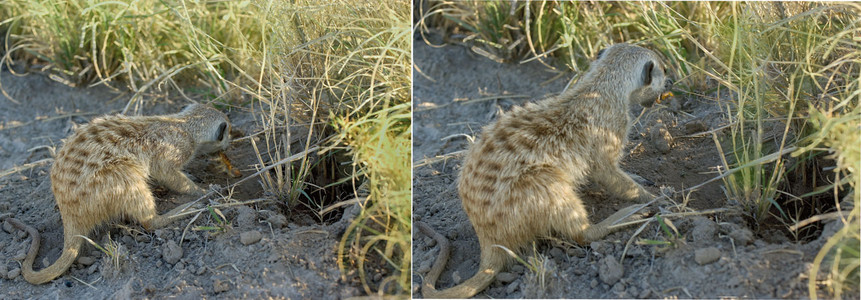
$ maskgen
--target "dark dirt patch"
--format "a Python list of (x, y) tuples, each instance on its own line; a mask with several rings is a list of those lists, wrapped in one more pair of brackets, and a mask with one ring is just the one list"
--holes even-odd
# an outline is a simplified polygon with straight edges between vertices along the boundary
[[(93, 246), (85, 246), (78, 260), (64, 275), (46, 285), (32, 286), (14, 271), (20, 268), (20, 261), (30, 244), (30, 238), (18, 230), (0, 230), (0, 298), (18, 299), (31, 298), (82, 298), (91, 299), (114, 298), (162, 298), (178, 296), (184, 298), (341, 298), (364, 294), (354, 275), (343, 281), (336, 262), (337, 244), (349, 218), (331, 218), (322, 223), (309, 211), (292, 211), (270, 201), (239, 205), (243, 201), (272, 199), (265, 195), (258, 180), (254, 179), (236, 187), (229, 201), (221, 197), (210, 198), (208, 204), (229, 203), (234, 205), (220, 208), (230, 225), (221, 225), (208, 213), (202, 213), (192, 223), (192, 215), (162, 229), (147, 233), (137, 223), (121, 221), (106, 225), (89, 237), (103, 245), (110, 240), (119, 245), (120, 261), (117, 265)], [(47, 147), (58, 147), (75, 125), (85, 123), (98, 116), (122, 110), (129, 98), (128, 94), (117, 93), (107, 88), (72, 88), (53, 81), (42, 75), (14, 76), (4, 70), (0, 81), (7, 92), (18, 104), (0, 95), (0, 170), (4, 171), (52, 157)], [(63, 240), (61, 219), (53, 199), (48, 176), (51, 162), (45, 162), (0, 177), (0, 214), (9, 213), (42, 232), (42, 245), (35, 263), (37, 269), (53, 262), (60, 254)], [(259, 163), (248, 139), (233, 144), (227, 154), (246, 177), (254, 172), (254, 165)], [(207, 171), (209, 163), (199, 157), (186, 168), (202, 185), (215, 184), (225, 186), (237, 180), (228, 176)], [(145, 100), (140, 110), (145, 115), (173, 113), (188, 103), (165, 98)], [(247, 134), (259, 131), (262, 127), (248, 111), (233, 108), (228, 114), (236, 128)], [(192, 199), (158, 188), (154, 191), (161, 200), (158, 204), (159, 212), (165, 212)], [(223, 231), (191, 229), (199, 226), (223, 227)]]
[[(808, 243), (797, 242), (785, 237), (765, 239), (751, 231), (743, 218), (732, 213), (671, 219), (680, 232), (677, 238), (667, 236), (652, 222), (634, 241), (650, 240), (668, 242), (665, 246), (631, 244), (622, 261), (625, 247), (636, 228), (626, 229), (586, 246), (575, 245), (568, 241), (539, 241), (535, 253), (542, 256), (543, 277), (519, 264), (514, 264), (477, 298), (536, 298), (551, 297), (574, 298), (658, 298), (662, 297), (707, 298), (725, 297), (807, 298), (807, 272), (816, 253), (840, 225), (833, 222), (824, 227), (822, 236)], [(574, 75), (569, 72), (561, 75), (536, 62), (524, 64), (498, 64), (459, 46), (430, 47), (417, 38), (414, 49), (414, 220), (425, 222), (452, 242), (451, 257), (437, 285), (438, 289), (448, 288), (471, 277), (477, 270), (479, 260), (478, 241), (458, 198), (456, 180), (469, 139), (480, 134), (481, 128), (512, 107), (559, 93)], [(661, 186), (681, 191), (715, 177), (720, 158), (711, 135), (693, 137), (689, 135), (726, 125), (720, 107), (727, 105), (711, 96), (676, 95), (674, 100), (646, 110), (631, 130), (628, 154), (622, 162), (622, 169), (656, 183), (650, 190), (656, 194)], [(439, 247), (428, 237), (417, 231), (414, 235), (413, 296), (420, 297), (422, 280), (435, 260)], [(716, 181), (675, 200), (694, 210), (729, 207), (720, 182)], [(588, 192), (585, 196), (593, 222), (605, 218), (626, 204), (598, 193)], [(673, 138), (669, 140), (656, 133), (662, 126)], [(632, 107), (630, 113), (636, 117), (644, 110), (640, 107)], [(533, 256), (533, 250), (522, 252), (523, 258)]]

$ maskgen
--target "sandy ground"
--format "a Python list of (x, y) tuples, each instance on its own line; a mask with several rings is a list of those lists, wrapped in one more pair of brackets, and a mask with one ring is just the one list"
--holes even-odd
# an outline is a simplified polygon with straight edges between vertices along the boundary
[[(497, 276), (497, 280), (477, 298), (651, 298), (674, 297), (688, 298), (745, 297), (768, 298), (807, 298), (807, 271), (816, 253), (837, 227), (835, 223), (824, 227), (822, 236), (807, 243), (795, 242), (781, 234), (753, 232), (738, 214), (720, 213), (671, 219), (679, 232), (678, 239), (665, 235), (653, 222), (631, 241), (636, 227), (620, 231), (590, 245), (580, 246), (570, 241), (538, 241), (536, 254), (546, 258), (540, 263), (546, 271), (537, 273), (517, 263)], [(479, 260), (478, 241), (470, 223), (462, 209), (456, 189), (456, 179), (471, 138), (481, 134), (481, 128), (512, 107), (561, 92), (574, 74), (553, 72), (540, 63), (500, 64), (473, 53), (464, 47), (451, 45), (435, 49), (417, 38), (415, 42), (414, 114), (414, 220), (425, 222), (452, 242), (451, 257), (437, 285), (438, 290), (450, 287), (469, 278), (476, 272)], [(647, 188), (657, 194), (662, 187), (681, 191), (714, 177), (720, 159), (711, 136), (684, 137), (724, 125), (725, 121), (714, 95), (703, 97), (678, 95), (673, 100), (646, 110), (638, 106), (632, 107), (630, 113), (640, 117), (631, 132), (627, 155), (621, 165), (624, 170), (641, 176), (657, 184)], [(413, 296), (420, 297), (422, 279), (435, 261), (439, 248), (432, 239), (417, 231), (414, 235)], [(718, 180), (684, 196), (676, 195), (673, 199), (693, 211), (730, 207)], [(585, 192), (592, 221), (601, 220), (627, 204), (597, 192)], [(646, 245), (638, 243), (647, 240), (671, 242), (667, 245)], [(531, 249), (520, 254), (525, 258), (534, 256)], [(656, 133), (665, 127), (671, 137)], [(623, 256), (623, 251), (630, 240), (630, 246)]]
[[(209, 198), (209, 204), (230, 203), (235, 205), (220, 208), (229, 223), (221, 232), (194, 229), (201, 226), (218, 226), (217, 222), (206, 212), (195, 219), (189, 216), (164, 229), (146, 233), (137, 223), (121, 221), (106, 225), (88, 236), (104, 246), (109, 240), (120, 246), (118, 264), (94, 247), (86, 244), (77, 262), (63, 275), (44, 285), (34, 286), (26, 282), (20, 274), (20, 263), (30, 245), (30, 237), (4, 223), (0, 232), (0, 299), (36, 299), (173, 298), (191, 299), (212, 298), (249, 298), (335, 299), (364, 294), (354, 274), (343, 280), (336, 264), (337, 244), (348, 220), (320, 223), (309, 212), (293, 211), (270, 201), (239, 205), (243, 201), (269, 199), (263, 192), (256, 178), (237, 187), (229, 200), (219, 197)], [(131, 96), (104, 87), (88, 88), (72, 88), (54, 81), (43, 75), (15, 76), (2, 70), (0, 82), (11, 99), (0, 95), (0, 190), (0, 214), (9, 213), (41, 231), (42, 244), (34, 267), (39, 269), (53, 262), (60, 254), (63, 240), (61, 219), (53, 199), (48, 174), (51, 164), (49, 147), (58, 148), (62, 139), (71, 133), (74, 127), (101, 115), (121, 111)], [(257, 162), (249, 140), (233, 143), (228, 155), (245, 176), (254, 173), (253, 165)], [(173, 113), (189, 102), (176, 97), (154, 99), (146, 96), (138, 111), (146, 115)], [(198, 158), (186, 170), (203, 185), (214, 184), (225, 186), (236, 180), (225, 175), (208, 172), (206, 160)], [(228, 113), (235, 127), (246, 134), (257, 132), (260, 128), (251, 113), (235, 108)], [(192, 199), (155, 187), (159, 211), (163, 212)], [(5, 172), (22, 165), (16, 172)], [(246, 234), (245, 244), (240, 238)]]

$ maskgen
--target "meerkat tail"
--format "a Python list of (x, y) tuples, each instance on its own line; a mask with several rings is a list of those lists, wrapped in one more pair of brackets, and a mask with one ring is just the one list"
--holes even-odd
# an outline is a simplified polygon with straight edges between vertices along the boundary
[(443, 290), (436, 290), (435, 285), (449, 258), (450, 247), (449, 242), (446, 238), (435, 231), (426, 224), (422, 222), (416, 222), (416, 224), (423, 233), (435, 239), (440, 246), (440, 252), (437, 259), (428, 275), (423, 279), (422, 295), (426, 298), (469, 298), (483, 290), (492, 283), (505, 264), (506, 258), (501, 251), (482, 251), (481, 256), (481, 261), (478, 270), (474, 276), (459, 285)]
[(62, 254), (51, 266), (39, 271), (33, 271), (33, 264), (38, 253), (41, 238), (38, 230), (19, 221), (13, 218), (5, 219), (10, 222), (13, 226), (30, 234), (32, 240), (30, 248), (22, 265), (22, 273), (26, 281), (32, 284), (42, 284), (51, 281), (65, 272), (75, 260), (82, 245), (83, 239), (77, 237), (66, 235), (67, 238), (71, 237), (71, 240), (65, 240)]
[(429, 226), (423, 222), (417, 221), (415, 223), (421, 232), (437, 241), (437, 243), (440, 247), (439, 253), (436, 261), (427, 275), (423, 280), (423, 287), (424, 295), (427, 296), (430, 290), (435, 290), (435, 285), (449, 258), (450, 252), (450, 242), (445, 237), (438, 233)]

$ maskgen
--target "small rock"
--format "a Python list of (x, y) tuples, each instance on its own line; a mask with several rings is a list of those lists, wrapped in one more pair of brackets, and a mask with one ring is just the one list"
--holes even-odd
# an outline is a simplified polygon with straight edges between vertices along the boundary
[(251, 231), (247, 231), (240, 234), (240, 240), (243, 245), (250, 245), (256, 243), (260, 241), (262, 237), (262, 235), (259, 231), (253, 230)]
[(619, 294), (626, 291), (625, 290), (626, 288), (624, 283), (620, 282), (617, 283), (612, 286), (612, 291), (617, 294)]
[(428, 238), (427, 237), (426, 242), (427, 247), (433, 247), (437, 245), (437, 240), (432, 238)]
[(626, 290), (624, 291), (630, 295), (638, 295), (640, 292), (636, 287), (632, 286), (628, 286)]
[(276, 213), (273, 213), (268, 219), (267, 217), (267, 222), (268, 222), (274, 227), (272, 228), (278, 229), (282, 228), (287, 225), (287, 219), (284, 215)]
[(19, 268), (14, 268), (7, 273), (7, 278), (11, 280), (15, 279), (16, 278), (20, 275), (21, 271), (21, 269)]
[(550, 255), (556, 259), (557, 260), (563, 261), (567, 258), (565, 252), (561, 249), (557, 247), (555, 247), (550, 251)]
[(520, 282), (513, 282), (507, 286), (506, 289), (506, 294), (510, 295), (511, 294), (518, 290), (520, 285)]
[(651, 290), (649, 289), (644, 289), (639, 293), (638, 298), (643, 299), (653, 298), (651, 296)]
[(380, 282), (381, 279), (382, 281), (382, 274), (380, 273), (376, 273), (373, 278), (373, 281), (376, 282)]
[[(6, 275), (8, 275), (8, 270), (6, 265), (4, 264), (0, 264), (0, 277), (1, 277), (5, 278)], [(11, 278), (7, 278), (8, 279), (13, 279)]]
[(697, 133), (704, 132), (708, 130), (708, 126), (701, 120), (692, 120), (692, 121), (685, 123), (685, 130), (686, 134), (692, 134)]
[(691, 236), (694, 242), (705, 242), (712, 241), (717, 230), (717, 224), (713, 221), (705, 217), (694, 217), (693, 222), (694, 227), (691, 231)]
[(498, 280), (504, 284), (507, 284), (512, 282), (518, 278), (518, 276), (512, 273), (506, 272), (501, 272), (496, 275), (497, 280)]
[(695, 252), (695, 260), (698, 264), (703, 265), (711, 263), (717, 261), (721, 256), (719, 249), (712, 247), (697, 249)]
[(182, 258), (183, 252), (182, 248), (175, 242), (173, 240), (169, 240), (165, 245), (162, 252), (162, 259), (169, 264), (174, 264), (178, 262)]
[(430, 261), (426, 261), (419, 264), (418, 268), (416, 268), (415, 272), (420, 274), (424, 274), (430, 271), (431, 267), (431, 265)]
[(663, 123), (658, 123), (652, 127), (650, 131), (650, 141), (656, 149), (663, 153), (668, 153), (670, 150), (673, 143), (673, 138), (670, 134), (666, 127)]
[(127, 245), (133, 245), (134, 243), (134, 238), (128, 235), (124, 235), (121, 239), (122, 242)]
[(77, 259), (77, 262), (84, 266), (89, 266), (93, 264), (96, 260), (96, 259), (90, 256), (82, 256)]
[(173, 235), (171, 230), (162, 229), (158, 229), (154, 232), (156, 236), (156, 237), (163, 240), (171, 240)]
[(590, 283), (590, 287), (592, 288), (596, 288), (599, 284), (598, 280), (597, 279), (593, 279)]
[(134, 240), (138, 242), (146, 242), (150, 240), (150, 236), (145, 234), (137, 234), (136, 236), (135, 234)]
[(8, 221), (4, 221), (2, 227), (5, 232), (12, 234), (14, 231), (14, 229), (12, 225)]
[(600, 260), (598, 273), (600, 280), (606, 284), (611, 285), (615, 284), (619, 279), (623, 276), (624, 272), (622, 265), (617, 262), (613, 256), (606, 256)]
[(735, 241), (737, 246), (744, 246), (751, 243), (754, 239), (753, 233), (749, 230), (745, 228), (737, 228), (729, 233), (729, 236)]
[(595, 241), (590, 244), (590, 246), (594, 252), (601, 254), (605, 254), (605, 251), (609, 250), (606, 243), (605, 243), (601, 241)]
[(462, 278), (459, 273), (459, 271), (454, 271), (451, 276), (452, 276), (452, 280), (454, 284), (459, 284), (462, 282)]
[(217, 279), (216, 278), (213, 282), (214, 293), (219, 293), (227, 291), (230, 289), (229, 282), (225, 280)]
[(246, 206), (239, 206), (238, 209), (239, 212), (236, 218), (239, 228), (252, 228), (256, 224), (257, 220), (257, 211), (250, 207)]
[(525, 268), (524, 266), (519, 264), (516, 264), (511, 267), (512, 273), (522, 274), (525, 272)]
[(581, 258), (586, 257), (587, 252), (583, 249), (578, 247), (571, 247), (567, 249), (567, 254), (572, 257), (576, 257)]

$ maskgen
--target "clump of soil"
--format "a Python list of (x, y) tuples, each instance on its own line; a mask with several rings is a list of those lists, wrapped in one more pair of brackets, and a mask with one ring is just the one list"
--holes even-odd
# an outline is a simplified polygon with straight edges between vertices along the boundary
[[(121, 220), (105, 226), (88, 236), (101, 245), (115, 244), (117, 254), (113, 259), (89, 244), (85, 246), (77, 261), (66, 273), (50, 283), (36, 286), (27, 283), (20, 274), (20, 262), (30, 246), (30, 237), (4, 223), (0, 235), (0, 298), (20, 299), (31, 298), (164, 298), (177, 296), (184, 298), (341, 298), (365, 294), (354, 274), (343, 279), (336, 262), (337, 246), (349, 216), (342, 217), (339, 211), (322, 221), (309, 210), (289, 210), (270, 195), (265, 194), (258, 180), (252, 179), (235, 187), (229, 198), (217, 196), (201, 201), (197, 206), (228, 204), (219, 208), (223, 221), (206, 211), (186, 217), (165, 228), (147, 233), (137, 223)], [(54, 262), (61, 252), (63, 240), (61, 219), (53, 199), (48, 175), (52, 148), (56, 150), (75, 127), (103, 114), (116, 113), (123, 109), (130, 97), (130, 93), (118, 93), (105, 87), (73, 88), (53, 81), (43, 75), (15, 76), (4, 70), (0, 75), (0, 83), (11, 98), (0, 97), (0, 171), (13, 170), (0, 178), (0, 215), (8, 213), (41, 231), (42, 244), (34, 267), (39, 269)], [(232, 145), (227, 154), (244, 177), (254, 173), (258, 161), (248, 138)], [(186, 168), (200, 185), (216, 184), (223, 187), (239, 180), (228, 175), (208, 171), (209, 161), (199, 157)], [(166, 114), (178, 111), (188, 102), (165, 99), (144, 99), (139, 112), (145, 115)], [(228, 114), (235, 128), (246, 134), (258, 132), (262, 127), (249, 111), (234, 108)], [(158, 210), (163, 213), (194, 198), (155, 188)], [(325, 192), (342, 193), (333, 189)]]
[[(562, 239), (541, 241), (520, 256), (534, 264), (529, 267), (516, 263), (497, 276), (497, 280), (476, 297), (503, 298), (661, 298), (665, 297), (706, 298), (724, 297), (793, 298), (808, 297), (807, 278), (811, 262), (824, 243), (840, 226), (835, 222), (828, 223), (816, 237), (809, 241), (798, 241), (782, 235), (767, 238), (752, 230), (735, 203), (728, 203), (719, 180), (687, 193), (675, 193), (673, 200), (690, 211), (731, 208), (722, 212), (669, 219), (679, 232), (667, 234), (654, 221), (632, 240), (636, 227), (625, 229), (584, 247)], [(414, 111), (414, 220), (425, 222), (452, 242), (451, 258), (437, 284), (437, 289), (444, 289), (465, 281), (477, 271), (480, 253), (476, 235), (460, 203), (456, 183), (463, 156), (472, 138), (481, 134), (481, 128), (512, 107), (560, 93), (575, 74), (555, 72), (537, 62), (522, 64), (498, 64), (459, 46), (430, 47), (417, 38), (415, 42)], [(645, 110), (638, 106), (631, 107), (631, 114), (638, 117), (630, 133), (627, 153), (621, 168), (655, 183), (647, 188), (657, 195), (662, 191), (683, 191), (717, 176), (716, 167), (723, 164), (710, 134), (697, 134), (727, 125), (720, 108), (727, 100), (711, 95), (677, 95), (673, 100)], [(435, 260), (439, 248), (434, 240), (417, 231), (414, 235), (413, 296), (420, 297), (422, 280)], [(627, 204), (597, 192), (583, 192), (593, 221), (602, 220)], [(718, 140), (725, 139), (723, 130), (717, 130)]]

